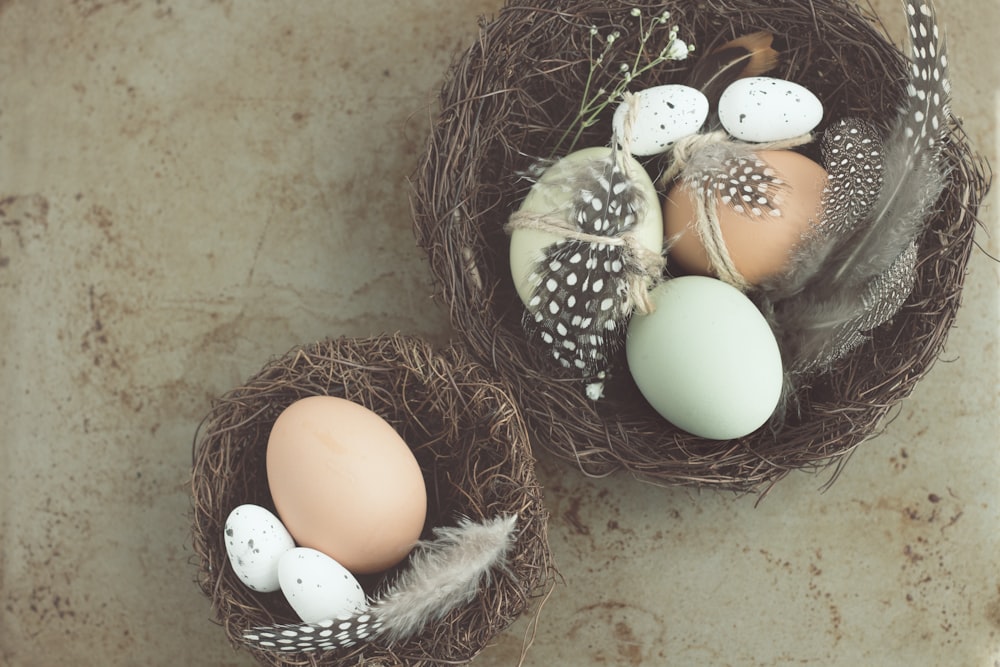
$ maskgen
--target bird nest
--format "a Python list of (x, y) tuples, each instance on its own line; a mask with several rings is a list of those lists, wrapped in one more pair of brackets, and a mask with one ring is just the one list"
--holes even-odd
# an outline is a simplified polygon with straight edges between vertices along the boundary
[[(512, 514), (517, 516), (516, 540), (508, 554), (507, 567), (496, 573), (471, 602), (458, 608), (411, 638), (389, 647), (372, 642), (320, 654), (283, 654), (250, 649), (261, 664), (277, 665), (415, 665), (464, 662), (474, 657), (497, 634), (515, 620), (551, 581), (552, 569), (546, 536), (547, 515), (536, 479), (526, 431), (515, 403), (492, 375), (455, 348), (436, 354), (424, 342), (404, 336), (384, 336), (364, 339), (337, 339), (295, 348), (216, 401), (198, 431), (193, 456), (194, 547), (199, 561), (199, 584), (233, 645), (242, 646), (242, 635), (253, 628), (299, 621), (281, 593), (255, 593), (242, 583), (229, 565), (223, 534), (228, 513), (240, 504), (253, 503), (275, 511), (266, 481), (265, 454), (270, 428), (282, 410), (298, 399), (315, 395), (339, 396), (369, 408), (394, 427), (413, 452), (424, 475), (429, 497), (424, 539), (435, 526), (451, 525), (458, 515), (477, 520)], [(389, 585), (390, 574), (359, 579), (371, 598)]]
[[(511, 281), (505, 225), (532, 185), (524, 176), (537, 160), (558, 157), (567, 151), (567, 128), (578, 126), (584, 90), (614, 90), (621, 73), (619, 63), (649, 62), (640, 35), (651, 23), (640, 24), (635, 17), (671, 14), (651, 41), (663, 45), (670, 27), (697, 51), (687, 60), (666, 62), (641, 74), (629, 89), (686, 82), (693, 60), (716, 45), (755, 31), (771, 31), (781, 59), (769, 75), (805, 85), (823, 102), (825, 114), (817, 133), (842, 116), (862, 118), (885, 131), (904, 99), (909, 60), (885, 35), (875, 15), (847, 0), (790, 0), (762, 3), (752, 0), (679, 0), (654, 3), (566, 0), (511, 0), (492, 21), (483, 22), (477, 41), (453, 64), (440, 95), (441, 110), (414, 179), (413, 205), (417, 243), (426, 250), (440, 297), (469, 352), (511, 386), (534, 443), (596, 476), (623, 469), (658, 482), (760, 491), (793, 469), (816, 470), (844, 462), (857, 445), (877, 432), (887, 413), (911, 392), (939, 355), (956, 312), (977, 221), (975, 212), (989, 185), (985, 163), (972, 152), (959, 126), (950, 126), (944, 153), (948, 183), (919, 242), (916, 285), (901, 311), (828, 372), (797, 388), (792, 410), (779, 427), (766, 426), (745, 437), (724, 441), (702, 439), (672, 427), (647, 404), (625, 370), (614, 374), (599, 401), (589, 400), (575, 376), (565, 374), (528, 342), (522, 324), (523, 307)], [(575, 147), (608, 145), (613, 103), (579, 134)], [(597, 68), (594, 35), (605, 36), (619, 33)], [(819, 163), (818, 141), (797, 149)], [(624, 370), (623, 352), (612, 366)], [(662, 167), (646, 165), (653, 174)]]

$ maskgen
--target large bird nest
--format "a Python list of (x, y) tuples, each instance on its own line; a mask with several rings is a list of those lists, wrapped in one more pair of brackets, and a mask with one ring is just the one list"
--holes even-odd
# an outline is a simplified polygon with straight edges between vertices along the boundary
[[(759, 30), (771, 31), (782, 60), (769, 75), (800, 83), (818, 95), (826, 111), (818, 133), (833, 121), (846, 116), (866, 118), (885, 131), (903, 99), (909, 61), (887, 37), (872, 12), (846, 0), (677, 0), (654, 3), (576, 0), (511, 0), (492, 21), (482, 23), (478, 39), (452, 66), (440, 96), (441, 110), (414, 179), (413, 207), (418, 244), (426, 250), (439, 292), (456, 330), (474, 357), (492, 369), (498, 379), (511, 383), (533, 441), (595, 476), (623, 469), (659, 482), (747, 490), (763, 489), (793, 469), (817, 469), (843, 462), (857, 445), (877, 432), (888, 412), (910, 393), (939, 355), (955, 315), (973, 239), (978, 205), (988, 188), (987, 166), (973, 153), (959, 127), (951, 127), (944, 157), (949, 170), (948, 183), (920, 245), (917, 285), (901, 312), (831, 371), (799, 390), (794, 398), (797, 411), (776, 431), (767, 427), (732, 441), (708, 441), (673, 428), (648, 406), (624, 370), (617, 373), (599, 402), (586, 398), (578, 379), (563, 373), (527, 342), (521, 323), (523, 309), (511, 281), (504, 225), (532, 184), (522, 177), (535, 161), (566, 153), (565, 130), (576, 122), (583, 90), (615, 89), (620, 63), (644, 62), (635, 11), (648, 18), (669, 10), (670, 18), (649, 41), (659, 50), (671, 25), (697, 50), (687, 61), (667, 62), (641, 75), (629, 89), (686, 81), (693, 59), (722, 42)], [(608, 145), (613, 103), (581, 135), (576, 147)], [(601, 35), (621, 33), (588, 84), (596, 54), (591, 26)], [(816, 142), (799, 150), (820, 162)]]
[[(536, 479), (525, 427), (515, 403), (491, 374), (458, 349), (434, 353), (426, 343), (406, 336), (382, 336), (373, 338), (329, 340), (296, 348), (269, 363), (241, 387), (233, 389), (215, 401), (195, 440), (193, 468), (194, 546), (199, 562), (199, 585), (211, 600), (215, 615), (234, 645), (242, 646), (241, 634), (255, 627), (299, 622), (281, 592), (263, 594), (252, 591), (240, 581), (229, 564), (223, 534), (227, 515), (239, 504), (254, 503), (275, 511), (266, 480), (265, 455), (270, 428), (280, 413), (295, 400), (314, 395), (332, 395), (362, 404), (389, 422), (411, 448), (423, 472), (428, 492), (428, 511), (424, 539), (434, 526), (453, 525), (459, 515), (476, 520), (512, 514), (518, 517), (516, 541), (508, 557), (508, 567), (491, 578), (472, 602), (455, 610), (414, 637), (387, 648), (374, 642), (322, 654), (279, 654), (250, 649), (263, 665), (416, 665), (466, 662), (482, 650), (499, 632), (513, 622), (551, 581), (553, 573), (546, 535), (547, 514)], [(360, 579), (370, 596), (378, 594), (392, 574)]]

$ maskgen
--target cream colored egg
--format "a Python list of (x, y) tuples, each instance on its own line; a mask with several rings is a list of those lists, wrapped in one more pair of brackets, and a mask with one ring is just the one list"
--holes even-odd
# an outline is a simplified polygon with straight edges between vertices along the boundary
[[(611, 149), (606, 147), (595, 147), (580, 150), (566, 156), (547, 169), (530, 190), (518, 211), (532, 214), (556, 216), (566, 221), (572, 221), (571, 201), (578, 191), (572, 187), (572, 175), (591, 164), (607, 158)], [(531, 297), (533, 286), (529, 277), (543, 258), (545, 248), (563, 238), (555, 233), (533, 229), (514, 229), (510, 239), (510, 258), (511, 272), (515, 287), (522, 302), (527, 305)], [(649, 250), (659, 253), (662, 248), (663, 234), (662, 211), (655, 188), (649, 176), (640, 163), (630, 156), (624, 156), (627, 173), (641, 190), (643, 197), (643, 209), (634, 229), (634, 233), (638, 241)]]
[(354, 573), (363, 574), (379, 572), (393, 566), (407, 556), (422, 532), (426, 516), (427, 494), (421, 470), (412, 452), (392, 426), (376, 413), (357, 403), (331, 396), (313, 396), (294, 402), (279, 415), (270, 432), (266, 455), (267, 480), (278, 514), (299, 546), (313, 548), (333, 558)]

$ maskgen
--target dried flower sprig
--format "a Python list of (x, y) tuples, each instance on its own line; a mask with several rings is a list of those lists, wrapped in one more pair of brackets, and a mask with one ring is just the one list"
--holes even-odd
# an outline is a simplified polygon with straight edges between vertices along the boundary
[[(640, 43), (632, 63), (620, 63), (618, 70), (618, 80), (612, 91), (602, 87), (592, 92), (595, 74), (604, 67), (605, 61), (610, 55), (615, 43), (621, 36), (620, 30), (614, 30), (602, 38), (600, 30), (595, 26), (590, 26), (588, 33), (588, 52), (590, 67), (585, 84), (580, 106), (575, 119), (564, 131), (557, 142), (554, 153), (558, 154), (572, 133), (572, 138), (566, 150), (572, 152), (584, 131), (595, 124), (608, 105), (619, 102), (626, 89), (634, 79), (665, 62), (684, 60), (695, 47), (678, 38), (679, 28), (675, 25), (670, 27), (666, 44), (659, 51), (651, 52), (646, 49), (656, 28), (669, 22), (670, 12), (666, 10), (652, 18), (646, 23), (640, 8), (633, 8), (629, 14), (638, 21)], [(595, 43), (603, 39), (603, 49), (594, 57)]]

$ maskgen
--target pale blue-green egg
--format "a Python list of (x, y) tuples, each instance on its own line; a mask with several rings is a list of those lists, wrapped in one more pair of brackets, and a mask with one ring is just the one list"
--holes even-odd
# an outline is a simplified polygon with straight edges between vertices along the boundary
[(665, 281), (649, 293), (655, 309), (650, 314), (633, 316), (627, 333), (626, 354), (629, 369), (641, 393), (657, 412), (677, 427), (698, 436), (721, 440), (747, 435), (763, 425), (773, 412), (781, 395), (783, 372), (779, 348), (768, 323), (751, 301), (739, 290), (717, 279), (699, 276), (686, 276)]

